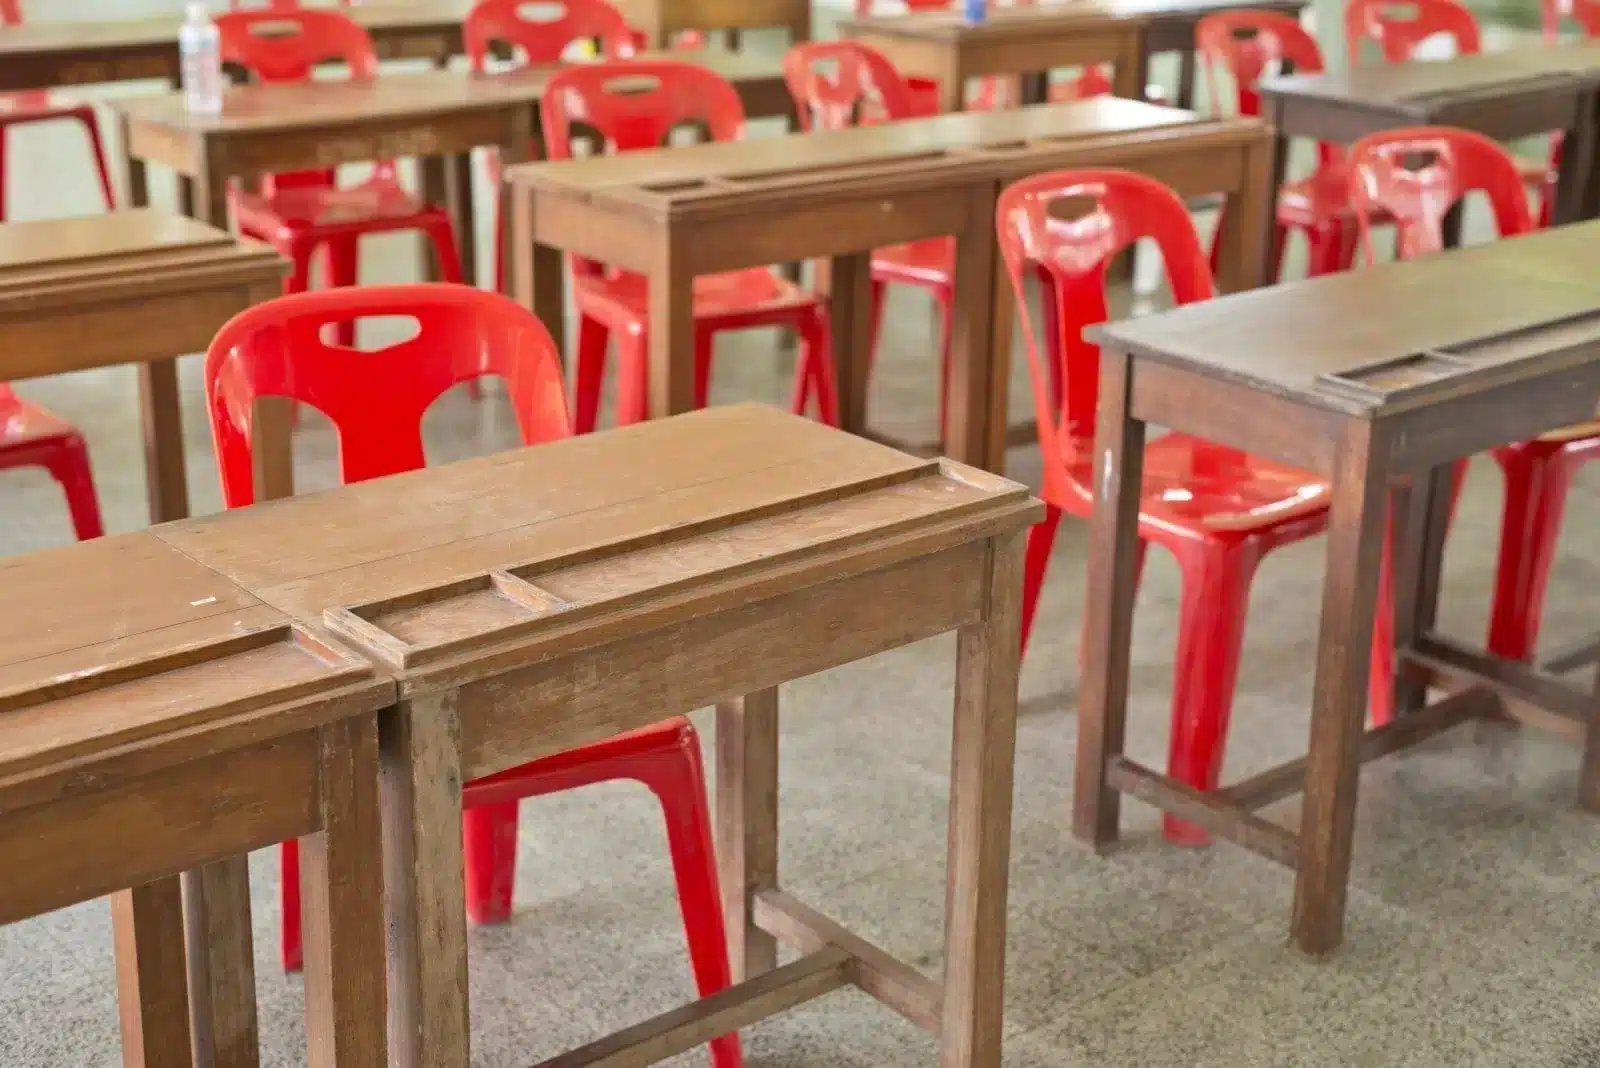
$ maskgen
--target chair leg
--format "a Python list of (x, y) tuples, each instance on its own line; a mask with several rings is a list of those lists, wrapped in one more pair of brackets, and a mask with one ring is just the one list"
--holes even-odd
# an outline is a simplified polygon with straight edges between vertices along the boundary
[(825, 425), (839, 426), (838, 396), (831, 342), (831, 325), (825, 310), (820, 309), (800, 330), (802, 350), (796, 369), (790, 409), (797, 415), (805, 415), (810, 397), (814, 395), (817, 403), (817, 419)]
[(1269, 281), (1274, 284), (1281, 280), (1283, 263), (1288, 235), (1288, 231), (1286, 227), (1280, 224), (1275, 224), (1272, 230), (1268, 254), (1270, 267)]
[(85, 126), (90, 148), (107, 208), (114, 211), (117, 206), (117, 200), (109, 169), (97, 120), (92, 111), (81, 118)]
[(47, 462), (47, 469), (62, 488), (76, 535), (79, 540), (89, 540), (103, 536), (104, 529), (86, 445), (81, 438), (74, 438), (63, 444)]
[(475, 924), (505, 923), (510, 917), (514, 892), (516, 848), (518, 824), (518, 803), (511, 801), (473, 807), (463, 812), (463, 846), (465, 862), (465, 895), (468, 918)]
[(1506, 448), (1493, 453), (1504, 474), (1506, 486), (1498, 562), (1487, 645), (1491, 653), (1511, 660), (1530, 661), (1535, 652), (1544, 601), (1575, 465), (1558, 451), (1538, 452), (1523, 448)]
[[(640, 778), (656, 795), (662, 805), (682, 918), (697, 990), (702, 998), (731, 986), (731, 976), (701, 751), (695, 734), (688, 732), (683, 746), (641, 765)], [(741, 1068), (743, 1062), (738, 1032), (729, 1032), (710, 1041), (710, 1055), (713, 1068)]]
[[(1260, 558), (1256, 544), (1247, 541), (1235, 544), (1208, 546), (1179, 561), (1183, 575), (1172, 709), (1172, 724), (1168, 774), (1198, 790), (1215, 790), (1219, 780), (1244, 631), (1251, 582)], [(1166, 838), (1173, 843), (1203, 845), (1209, 838), (1200, 828), (1169, 814), (1163, 819)]]
[(1025, 655), (1046, 571), (1061, 518), (1061, 510), (1055, 506), (1047, 504), (1044, 519), (1030, 529), (1026, 545), (1021, 630), (1021, 652)]
[(649, 415), (649, 386), (648, 337), (644, 334), (624, 333), (617, 338), (618, 364), (618, 378), (616, 424), (622, 426), (645, 421)]
[[(357, 285), (359, 253), (358, 239), (353, 236), (331, 239), (325, 243), (328, 286), (332, 288), (353, 287)], [(347, 347), (355, 346), (355, 321), (347, 319), (334, 325), (335, 343)]]
[(1342, 226), (1334, 223), (1322, 228), (1308, 231), (1310, 243), (1307, 277), (1314, 277), (1338, 272), (1341, 251), (1344, 243)]
[(296, 972), (301, 970), (303, 962), (298, 841), (291, 839), (280, 844), (280, 961), (285, 972)]
[(591, 433), (596, 427), (602, 390), (609, 339), (609, 330), (597, 319), (580, 313), (573, 395), (575, 434)]
[(708, 407), (710, 382), (715, 346), (715, 332), (696, 322), (694, 329), (694, 362), (693, 403), (696, 410)]

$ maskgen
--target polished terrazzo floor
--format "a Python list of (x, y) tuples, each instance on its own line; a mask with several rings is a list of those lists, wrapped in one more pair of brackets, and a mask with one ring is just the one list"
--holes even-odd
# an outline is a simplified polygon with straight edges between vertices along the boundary
[[(1078, 851), (1066, 836), (1084, 556), (1082, 526), (1068, 522), (1057, 548), (1034, 642), (1024, 667), (1013, 853), (1006, 1065), (1021, 1068), (1364, 1065), (1559, 1068), (1600, 1065), (1600, 827), (1573, 808), (1577, 754), (1562, 743), (1530, 733), (1459, 731), (1365, 770), (1347, 945), (1328, 962), (1314, 965), (1284, 946), (1291, 876), (1230, 846), (1180, 851), (1160, 842), (1154, 811), (1129, 802), (1127, 845), (1102, 860)], [(952, 641), (940, 639), (792, 684), (784, 689), (782, 860), (787, 886), (901, 956), (938, 968)], [(642, 788), (606, 786), (524, 804), (516, 914), (509, 925), (473, 932), (471, 976), (476, 1065), (523, 1066), (680, 1001), (690, 989), (658, 814)], [(118, 1064), (108, 909), (97, 901), (0, 930), (0, 1066), (19, 1068)], [(1270, 557), (1256, 581), (1227, 767), (1234, 778), (1302, 751), (1320, 582), (1320, 541)], [(851, 992), (747, 1032), (748, 1061), (762, 1068), (932, 1065), (933, 1040)], [(120, 369), (23, 384), (22, 390), (77, 422), (89, 434), (98, 487), (111, 530), (137, 529), (145, 518), (133, 375)], [(1178, 586), (1171, 560), (1153, 554), (1135, 624), (1131, 751), (1156, 764), (1164, 757)], [(1467, 638), (1482, 636), (1498, 533), (1499, 475), (1476, 463), (1448, 551), (1444, 626)], [(872, 400), (877, 421), (888, 427), (930, 429), (935, 377), (929, 319), (920, 294), (895, 294)], [(94, 211), (94, 191), (78, 139), (66, 129), (17, 133), (12, 144), (13, 218)], [(299, 982), (276, 968), (275, 860), (255, 857), (256, 924), (265, 1062), (273, 1067), (304, 1062)], [(1589, 630), (1600, 556), (1584, 534), (1600, 516), (1599, 481), (1586, 475), (1575, 490), (1546, 624), (1546, 646), (1564, 644)], [(511, 446), (515, 433), (502, 397), (448, 396), (428, 416), (429, 457), (437, 462)], [(54, 484), (30, 472), (0, 474), (0, 553), (65, 542), (71, 535)], [(789, 370), (767, 333), (720, 346), (716, 398), (784, 399)], [(219, 507), (195, 361), (182, 364), (192, 495), (197, 512)], [(332, 433), (313, 415), (296, 440), (303, 487), (332, 483)], [(366, 280), (409, 279), (412, 248), (400, 238), (364, 248)], [(1038, 455), (1017, 450), (1012, 475), (1037, 479)], [(63, 4), (51, 13), (89, 18), (93, 4)], [(117, 8), (154, 9), (153, 0), (119, 0)], [(1269, 813), (1292, 821), (1293, 800)], [(1019, 376), (1015, 404), (1029, 403)]]

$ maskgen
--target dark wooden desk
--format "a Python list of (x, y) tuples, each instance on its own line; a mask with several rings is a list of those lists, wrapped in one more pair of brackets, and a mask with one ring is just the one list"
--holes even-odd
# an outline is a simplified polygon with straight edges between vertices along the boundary
[[(76, 22), (38, 21), (0, 30), (0, 91), (7, 91), (164, 78), (176, 87), (180, 77), (176, 39), (181, 21), (177, 16), (142, 20)], [(452, 56), (463, 54), (461, 26), (473, 0), (416, 0), (412, 2), (365, 2), (344, 10), (369, 31), (382, 59), (427, 58), (441, 65)]]
[[(1579, 800), (1600, 812), (1600, 723), (1594, 699), (1524, 665), (1505, 663), (1432, 633), (1453, 460), (1594, 417), (1600, 397), (1600, 274), (1594, 269), (1600, 224), (1592, 221), (1430, 257), (1236, 295), (1098, 329), (1102, 357), (1095, 485), (1100, 487), (1091, 529), (1073, 834), (1099, 848), (1117, 839), (1120, 793), (1128, 793), (1297, 870), (1291, 937), (1307, 953), (1327, 953), (1341, 943), (1360, 765), (1478, 715), (1498, 712), (1550, 726), (1587, 743)], [(1334, 483), (1308, 756), (1209, 794), (1200, 793), (1123, 755), (1142, 458), (1147, 423), (1194, 434), (1326, 474)], [(1367, 681), (1385, 517), (1391, 511), (1404, 528), (1396, 581), (1396, 632), (1402, 666), (1393, 724), (1364, 730)], [(1255, 809), (1304, 791), (1299, 835), (1255, 814)], [(1420, 708), (1426, 683), (1440, 684), (1451, 696)]]
[[(134, 363), (138, 368), (151, 521), (163, 522), (188, 516), (188, 499), (175, 358), (206, 349), (217, 330), (233, 315), (278, 293), (288, 265), (271, 249), (189, 219), (142, 210), (0, 225), (0, 382)], [(269, 433), (266, 449), (288, 453), (287, 435), (275, 438)]]
[[(1278, 134), (1274, 160), (1275, 180), (1282, 184), (1289, 137), (1304, 137), (1347, 144), (1367, 134), (1400, 127), (1435, 124), (1464, 127), (1498, 139), (1513, 139), (1556, 131), (1566, 132), (1555, 214), (1556, 223), (1591, 217), (1600, 211), (1595, 162), (1600, 114), (1600, 43), (1585, 42), (1540, 45), (1439, 61), (1367, 66), (1314, 75), (1290, 75), (1262, 81), (1263, 116)], [(1265, 225), (1271, 226), (1273, 208), (1268, 205)]]
[[(309, 626), (342, 634), (397, 677), (403, 697), (382, 723), (390, 972), (390, 1042), (397, 1068), (466, 1068), (470, 1061), (460, 818), (462, 782), (717, 702), (718, 849), (738, 986), (547, 1062), (547, 1066), (647, 1064), (852, 983), (940, 1037), (944, 1068), (994, 1068), (999, 1064), (1023, 531), (1042, 511), (1022, 486), (946, 461), (922, 461), (772, 409), (741, 404), (158, 527), (152, 534)], [(777, 688), (779, 683), (953, 629), (958, 632), (944, 981), (928, 978), (780, 890), (777, 878)], [(778, 967), (777, 940), (801, 951), (798, 961)]]
[(667, 48), (677, 33), (687, 30), (728, 31), (730, 48), (737, 43), (739, 30), (778, 28), (788, 29), (791, 44), (810, 40), (812, 35), (811, 0), (616, 0), (615, 4), (630, 24), (644, 32), (651, 48)]
[(308, 1063), (319, 1068), (386, 1068), (384, 952), (376, 711), (393, 703), (395, 686), (364, 660), (310, 635), (282, 615), (145, 531), (0, 560), (0, 872), (0, 924), (111, 893), (124, 1064), (134, 1068), (247, 1067), (258, 1063), (256, 1008), (245, 853), (288, 838), (304, 836)]
[(1240, 199), (1240, 212), (1228, 212), (1221, 281), (1225, 288), (1242, 288), (1258, 278), (1262, 236), (1254, 221), (1266, 199), (1270, 138), (1257, 120), (1215, 120), (1123, 99), (1101, 99), (986, 113), (960, 113), (865, 128), (520, 166), (505, 172), (511, 187), (515, 292), (559, 335), (565, 283), (563, 251), (651, 276), (651, 410), (657, 416), (692, 408), (692, 278), (699, 274), (808, 258), (830, 259), (830, 295), (842, 425), (854, 433), (866, 431), (871, 249), (892, 243), (953, 234), (958, 244), (947, 449), (952, 458), (993, 471), (1003, 470), (1011, 344), (1011, 296), (995, 255), (994, 200), (999, 185), (1041, 171), (1067, 167), (1123, 166), (1151, 174), (1189, 195), (1221, 192)]

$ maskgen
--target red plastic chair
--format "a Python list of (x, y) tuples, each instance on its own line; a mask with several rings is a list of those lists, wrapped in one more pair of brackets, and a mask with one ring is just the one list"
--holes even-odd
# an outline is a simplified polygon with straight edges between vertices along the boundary
[[(1176, 304), (1204, 301), (1214, 296), (1214, 283), (1187, 209), (1176, 193), (1152, 179), (1122, 170), (1086, 170), (1037, 175), (1003, 190), (996, 215), (999, 246), (1014, 289), (1027, 345), (1044, 467), (1045, 519), (1030, 531), (1024, 578), (1023, 642), (1028, 638), (1061, 512), (1087, 518), (1093, 510), (1095, 413), (1100, 350), (1082, 338), (1084, 327), (1107, 319), (1105, 271), (1112, 259), (1143, 237), (1159, 247)], [(1263, 555), (1280, 546), (1314, 537), (1327, 526), (1329, 485), (1310, 473), (1176, 432), (1147, 443), (1139, 515), (1140, 563), (1146, 542), (1160, 544), (1174, 553), (1183, 574), (1168, 773), (1202, 791), (1217, 788), (1252, 578)], [(1168, 839), (1196, 844), (1206, 840), (1201, 830), (1169, 815), (1165, 826)], [(1039, 280), (1041, 320), (1036, 326), (1023, 287), (1029, 275)]]
[[(1533, 228), (1516, 163), (1496, 142), (1469, 131), (1443, 128), (1396, 130), (1360, 141), (1351, 151), (1352, 181), (1357, 210), (1379, 203), (1399, 222), (1398, 257), (1409, 258), (1442, 250), (1444, 215), (1470, 191), (1487, 194), (1501, 238), (1524, 234)], [(1499, 554), (1487, 645), (1492, 652), (1507, 659), (1530, 660), (1533, 655), (1566, 500), (1577, 469), (1600, 454), (1600, 435), (1593, 424), (1555, 431), (1536, 439), (1501, 447), (1491, 452), (1504, 474), (1506, 487)], [(1392, 653), (1392, 630), (1378, 648), (1387, 655)], [(1457, 482), (1465, 465), (1457, 465)]]
[[(1348, 61), (1357, 63), (1364, 41), (1375, 42), (1385, 62), (1394, 63), (1417, 60), (1424, 43), (1439, 36), (1451, 39), (1456, 55), (1472, 55), (1481, 52), (1481, 32), (1474, 13), (1458, 0), (1349, 0), (1345, 10), (1345, 32)], [(1555, 138), (1548, 160), (1531, 160), (1513, 157), (1523, 183), (1539, 196), (1541, 221), (1548, 223), (1553, 216), (1559, 162), (1560, 138)]]
[[(685, 62), (640, 60), (569, 67), (551, 78), (541, 104), (547, 151), (552, 160), (572, 157), (574, 124), (597, 130), (609, 151), (631, 151), (664, 145), (672, 130), (687, 123), (703, 123), (710, 140), (729, 140), (742, 136), (745, 114), (735, 89), (712, 71)], [(703, 408), (709, 391), (714, 333), (724, 330), (784, 326), (796, 331), (802, 343), (791, 408), (801, 414), (815, 395), (822, 421), (837, 424), (837, 399), (831, 353), (831, 330), (826, 299), (776, 276), (767, 268), (752, 268), (694, 278), (694, 402)], [(575, 430), (585, 434), (595, 427), (609, 338), (615, 336), (619, 355), (618, 422), (641, 422), (648, 414), (648, 285), (645, 276), (575, 259), (572, 269), (580, 326), (575, 378)]]
[[(107, 208), (115, 209), (116, 201), (95, 111), (92, 106), (54, 89), (33, 89), (11, 92), (0, 92), (0, 223), (7, 219), (7, 129), (12, 126), (64, 119), (74, 120), (83, 123)], [(0, 0), (0, 28), (22, 25), (21, 0)]]
[[(532, 314), (501, 295), (457, 285), (403, 285), (341, 289), (289, 295), (245, 311), (223, 327), (206, 354), (205, 383), (226, 508), (245, 507), (253, 502), (250, 412), (258, 396), (285, 396), (320, 409), (337, 426), (342, 481), (350, 483), (425, 467), (420, 421), (431, 404), (452, 386), (493, 374), (504, 381), (526, 445), (538, 445), (570, 436), (561, 362), (547, 331)], [(730, 974), (700, 747), (689, 720), (677, 717), (651, 727), (551, 756), (466, 784), (463, 790), (466, 899), (470, 918), (479, 923), (506, 921), (512, 903), (518, 800), (605, 781), (637, 779), (661, 800), (695, 980), (702, 996), (728, 987)], [(408, 317), (418, 325), (417, 335), (374, 353), (325, 343), (324, 328), (375, 315)], [(300, 967), (301, 953), (297, 842), (282, 844), (282, 958), (287, 969)], [(743, 1060), (736, 1032), (712, 1040), (715, 1068), (739, 1068)]]
[[(372, 177), (354, 187), (338, 188), (332, 169), (272, 175), (255, 190), (230, 187), (230, 201), (236, 222), (242, 233), (271, 243), (293, 265), (284, 287), (290, 293), (308, 290), (312, 254), (325, 247), (329, 284), (338, 288), (357, 284), (358, 240), (362, 235), (419, 229), (432, 241), (445, 281), (461, 281), (462, 274), (451, 218), (444, 209), (426, 204), (401, 186), (394, 160), (377, 161)], [(338, 11), (288, 8), (232, 12), (217, 17), (224, 61), (240, 66), (265, 83), (306, 81), (319, 61), (345, 61), (354, 81), (370, 81), (378, 75), (378, 58), (371, 39), (362, 27)], [(342, 342), (351, 343), (349, 323), (340, 326)]]
[(1560, 38), (1564, 21), (1569, 19), (1576, 23), (1584, 36), (1591, 37), (1600, 36), (1600, 0), (1543, 0), (1541, 5), (1543, 29), (1546, 39), (1553, 42)]
[[(1203, 64), (1209, 93), (1214, 102), (1223, 99), (1217, 76), (1218, 69), (1226, 71), (1236, 85), (1236, 109), (1239, 115), (1260, 116), (1261, 102), (1257, 86), (1261, 78), (1287, 66), (1297, 73), (1319, 73), (1325, 66), (1318, 43), (1295, 17), (1272, 11), (1238, 10), (1216, 13), (1201, 20), (1196, 29), (1196, 48)], [(1341, 148), (1319, 142), (1317, 168), (1306, 178), (1285, 182), (1278, 192), (1275, 227), (1270, 252), (1271, 278), (1279, 277), (1288, 230), (1302, 231), (1308, 244), (1308, 277), (1347, 269), (1353, 261), (1357, 227), (1349, 202), (1347, 170)], [(1214, 236), (1209, 260), (1215, 271), (1219, 249)]]
[(101, 536), (104, 531), (85, 441), (77, 428), (46, 409), (23, 399), (14, 392), (9, 384), (0, 381), (0, 469), (43, 466), (62, 487), (77, 538), (87, 540)]

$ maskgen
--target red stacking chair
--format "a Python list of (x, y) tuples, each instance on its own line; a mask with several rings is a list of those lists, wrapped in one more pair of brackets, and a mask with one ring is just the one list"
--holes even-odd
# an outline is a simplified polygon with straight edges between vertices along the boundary
[[(503, 379), (526, 444), (535, 446), (570, 434), (561, 364), (547, 331), (532, 314), (501, 295), (457, 285), (405, 285), (339, 289), (285, 296), (239, 314), (215, 337), (205, 360), (205, 383), (225, 505), (231, 509), (253, 503), (250, 412), (258, 396), (288, 397), (321, 410), (337, 426), (342, 480), (349, 483), (417, 469), (426, 465), (420, 425), (427, 408), (450, 387), (490, 374)], [(463, 788), (466, 897), (469, 916), (478, 923), (506, 921), (512, 902), (518, 800), (604, 781), (635, 779), (652, 790), (662, 804), (696, 984), (703, 996), (728, 987), (730, 975), (700, 747), (689, 720), (680, 718), (535, 761), (467, 784)], [(419, 327), (415, 337), (370, 353), (324, 342), (324, 328), (376, 316), (409, 318)], [(301, 955), (297, 843), (282, 844), (282, 956), (286, 968), (299, 968)], [(738, 1068), (742, 1061), (737, 1033), (712, 1040), (715, 1068)]]
[(1563, 21), (1570, 19), (1577, 24), (1583, 35), (1589, 37), (1600, 36), (1600, 0), (1543, 0), (1541, 7), (1543, 28), (1546, 39), (1553, 42), (1560, 38)]
[[(1236, 108), (1239, 115), (1260, 116), (1262, 104), (1256, 86), (1262, 77), (1288, 65), (1297, 73), (1318, 73), (1325, 67), (1317, 40), (1292, 16), (1272, 11), (1238, 10), (1216, 13), (1201, 20), (1196, 29), (1196, 47), (1204, 65), (1209, 93), (1215, 102), (1222, 99), (1216, 75), (1218, 67), (1226, 71), (1237, 85)], [(1306, 178), (1285, 182), (1278, 192), (1274, 233), (1270, 251), (1271, 278), (1279, 277), (1288, 229), (1304, 233), (1308, 246), (1308, 276), (1316, 276), (1348, 268), (1353, 260), (1357, 227), (1349, 200), (1349, 186), (1342, 148), (1319, 142), (1317, 168)], [(1215, 271), (1219, 243), (1213, 238), (1210, 260)]]
[[(1023, 642), (1027, 640), (1061, 513), (1089, 517), (1094, 506), (1094, 436), (1100, 350), (1082, 338), (1084, 327), (1107, 319), (1106, 265), (1141, 238), (1152, 239), (1161, 252), (1176, 304), (1207, 300), (1215, 294), (1204, 251), (1182, 200), (1166, 186), (1138, 174), (1117, 170), (1084, 170), (1037, 175), (1004, 189), (997, 210), (998, 242), (1014, 289), (1027, 345), (1044, 467), (1045, 519), (1030, 531), (1024, 576)], [(1328, 524), (1329, 485), (1314, 474), (1179, 433), (1169, 433), (1146, 444), (1138, 526), (1141, 564), (1146, 543), (1158, 543), (1174, 553), (1183, 574), (1168, 773), (1199, 790), (1214, 790), (1218, 784), (1252, 578), (1266, 552), (1318, 535)], [(1167, 838), (1196, 844), (1205, 840), (1203, 831), (1168, 815)], [(1023, 284), (1029, 275), (1039, 281), (1041, 318), (1035, 325)], [(1086, 213), (1070, 219), (1063, 208), (1087, 204)]]
[[(230, 188), (230, 203), (239, 229), (247, 235), (270, 242), (293, 265), (284, 287), (290, 294), (308, 289), (311, 257), (319, 247), (326, 248), (329, 283), (334, 286), (351, 286), (357, 283), (358, 239), (365, 234), (419, 229), (432, 241), (445, 281), (461, 281), (462, 275), (451, 219), (444, 209), (426, 204), (401, 186), (394, 160), (378, 161), (371, 177), (355, 187), (339, 188), (332, 169), (271, 175), (256, 189)], [(231, 12), (217, 17), (224, 61), (238, 65), (263, 82), (296, 82), (308, 80), (315, 65), (331, 59), (345, 62), (354, 81), (372, 81), (378, 74), (378, 58), (370, 37), (356, 22), (334, 10), (281, 9)], [(340, 338), (348, 345), (352, 338), (347, 333)], [(348, 321), (338, 329), (349, 332)]]
[[(686, 62), (636, 60), (569, 67), (551, 78), (541, 104), (547, 151), (551, 159), (568, 159), (573, 153), (573, 125), (580, 123), (598, 132), (609, 151), (628, 151), (663, 146), (672, 129), (687, 123), (703, 123), (711, 140), (732, 140), (742, 135), (745, 114), (735, 89), (716, 74)], [(791, 406), (800, 414), (814, 394), (822, 421), (837, 424), (837, 400), (831, 353), (831, 328), (825, 299), (762, 268), (751, 268), (694, 278), (694, 401), (704, 407), (709, 389), (714, 333), (725, 330), (782, 326), (796, 331), (802, 344)], [(619, 359), (618, 422), (638, 422), (648, 415), (648, 285), (645, 276), (575, 259), (572, 269), (580, 326), (575, 378), (575, 429), (582, 434), (595, 428), (609, 338), (616, 338)]]
[[(1437, 36), (1451, 39), (1457, 55), (1471, 55), (1481, 52), (1481, 35), (1478, 23), (1472, 11), (1457, 0), (1406, 0), (1402, 4), (1391, 0), (1349, 0), (1345, 9), (1345, 28), (1347, 55), (1350, 62), (1357, 62), (1365, 41), (1375, 42), (1385, 62), (1396, 63), (1416, 60), (1424, 43)], [(1522, 182), (1538, 194), (1540, 205), (1540, 218), (1547, 223), (1552, 218), (1556, 190), (1559, 143), (1557, 138), (1549, 161), (1514, 158)]]
[[(53, 89), (34, 89), (0, 93), (0, 223), (6, 220), (7, 164), (7, 129), (13, 126), (62, 119), (76, 120), (84, 125), (106, 206), (115, 209), (116, 198), (110, 177), (96, 115), (93, 106)], [(20, 0), (0, 0), (0, 34), (4, 27), (21, 26), (22, 20)]]
[[(1446, 128), (1396, 130), (1362, 140), (1351, 151), (1352, 190), (1358, 212), (1378, 204), (1395, 219), (1398, 229), (1397, 255), (1403, 259), (1442, 250), (1444, 215), (1471, 191), (1487, 194), (1501, 238), (1527, 233), (1532, 225), (1517, 165), (1499, 144), (1473, 132)], [(1578, 467), (1600, 455), (1600, 433), (1593, 424), (1553, 432), (1533, 440), (1500, 447), (1491, 452), (1504, 474), (1506, 485), (1499, 555), (1487, 645), (1494, 654), (1513, 660), (1532, 659), (1567, 495)], [(1392, 631), (1377, 645), (1381, 653), (1391, 653)]]
[(7, 383), (0, 382), (0, 469), (43, 466), (63, 488), (76, 536), (82, 541), (98, 537), (104, 533), (85, 440), (77, 429), (53, 413), (18, 396)]

